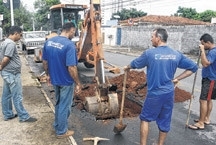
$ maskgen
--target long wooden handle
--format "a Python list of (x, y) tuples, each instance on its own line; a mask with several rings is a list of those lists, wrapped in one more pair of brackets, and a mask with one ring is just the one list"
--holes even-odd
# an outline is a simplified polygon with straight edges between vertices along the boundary
[(122, 98), (120, 112), (120, 119), (119, 120), (122, 125), (123, 114), (124, 104), (125, 99), (126, 85), (127, 75), (127, 71), (125, 71), (124, 74), (123, 87)]
[[(186, 126), (188, 126), (189, 121), (190, 117), (190, 113), (192, 104), (192, 98), (194, 98), (194, 92), (195, 86), (197, 75), (198, 69), (195, 73), (193, 83), (191, 95), (190, 101), (189, 105), (187, 118), (186, 122)], [(199, 64), (201, 56), (201, 51), (199, 51), (199, 57), (198, 55), (197, 64), (199, 68)]]

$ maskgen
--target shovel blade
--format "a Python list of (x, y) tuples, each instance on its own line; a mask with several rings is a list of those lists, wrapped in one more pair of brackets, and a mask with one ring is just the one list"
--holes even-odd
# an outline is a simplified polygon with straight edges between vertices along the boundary
[(118, 123), (120, 124), (115, 125), (113, 131), (115, 132), (113, 133), (120, 134), (123, 130), (124, 132), (124, 128), (125, 129), (127, 125), (126, 124), (122, 124)]

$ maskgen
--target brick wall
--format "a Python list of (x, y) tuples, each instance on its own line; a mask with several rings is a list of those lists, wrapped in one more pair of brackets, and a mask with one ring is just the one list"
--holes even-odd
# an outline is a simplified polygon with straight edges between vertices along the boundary
[(157, 27), (162, 27), (168, 30), (168, 39), (167, 44), (174, 49), (178, 50), (184, 53), (198, 53), (198, 46), (200, 42), (199, 40), (202, 34), (207, 33), (211, 34), (216, 42), (216, 25), (206, 26), (207, 25), (181, 26), (171, 26), (151, 25), (145, 25), (141, 26), (122, 27), (121, 44), (121, 46), (131, 47), (134, 49), (146, 49), (152, 47), (151, 42), (151, 35), (153, 30)]

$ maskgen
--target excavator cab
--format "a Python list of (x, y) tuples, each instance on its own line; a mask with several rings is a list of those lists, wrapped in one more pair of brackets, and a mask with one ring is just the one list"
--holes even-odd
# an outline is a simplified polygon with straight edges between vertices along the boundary
[(63, 24), (69, 22), (74, 23), (76, 30), (75, 37), (79, 37), (79, 30), (78, 26), (79, 22), (81, 19), (81, 15), (83, 15), (85, 9), (87, 9), (87, 5), (68, 4), (57, 4), (59, 5), (55, 5), (51, 7), (50, 8), (50, 18), (51, 30), (56, 32), (56, 33), (62, 29)]

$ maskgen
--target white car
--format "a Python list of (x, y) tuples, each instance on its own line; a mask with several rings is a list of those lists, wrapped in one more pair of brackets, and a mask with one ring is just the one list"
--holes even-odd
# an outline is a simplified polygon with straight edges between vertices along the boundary
[(23, 32), (23, 43), (25, 44), (26, 48), (26, 53), (29, 54), (33, 54), (36, 56), (34, 57), (36, 62), (40, 62), (42, 61), (42, 57), (40, 52), (41, 52), (45, 41), (46, 33), (48, 32), (44, 31), (30, 31), (26, 32)]

